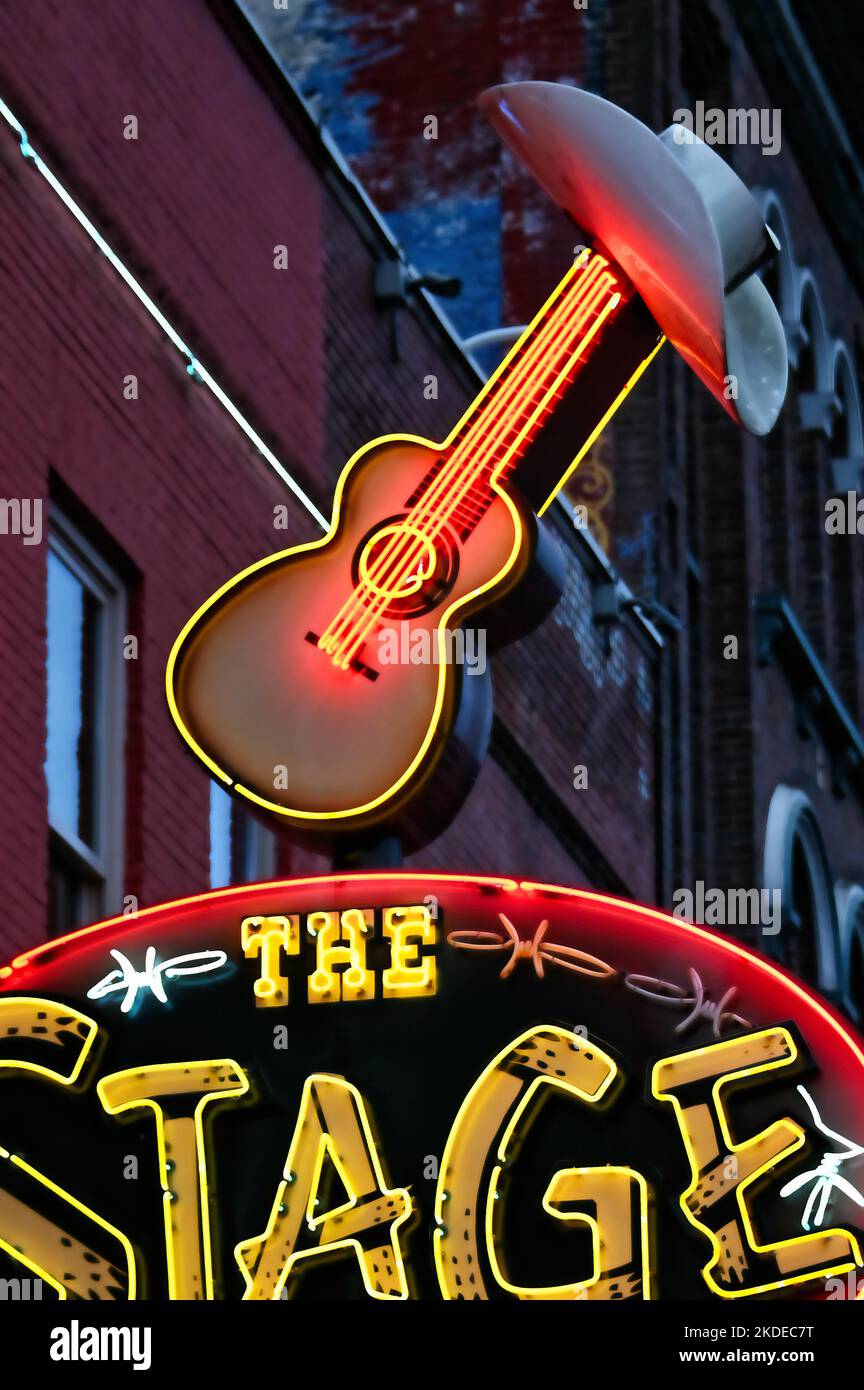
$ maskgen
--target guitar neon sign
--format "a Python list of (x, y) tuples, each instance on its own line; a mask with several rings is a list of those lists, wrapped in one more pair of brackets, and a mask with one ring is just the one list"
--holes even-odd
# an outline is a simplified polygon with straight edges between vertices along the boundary
[[(498, 646), (540, 622), (560, 596), (560, 559), (552, 555), (538, 518), (630, 391), (667, 337), (737, 422), (757, 434), (771, 429), (784, 398), (788, 369), (780, 319), (756, 271), (776, 249), (754, 199), (722, 159), (700, 142), (655, 135), (625, 113), (588, 93), (544, 83), (508, 84), (483, 94), (480, 103), (500, 135), (595, 244), (583, 250), (519, 341), (442, 444), (403, 434), (375, 439), (350, 460), (337, 483), (331, 526), (325, 538), (257, 561), (225, 584), (185, 625), (170, 654), (166, 680), (169, 707), (181, 735), (211, 773), (238, 795), (296, 829), (331, 839), (340, 832), (396, 833), (412, 849), (438, 831), (471, 789), (492, 727), (490, 680), (467, 681), (446, 656), (452, 631), (482, 622)], [(565, 391), (580, 447), (572, 463), (541, 461), (532, 443), (549, 418), (555, 455), (555, 413)], [(408, 625), (406, 645), (436, 652), (428, 664), (377, 661), (376, 635)]]
[[(620, 401), (662, 342), (625, 277), (603, 256), (584, 248), (541, 310), (442, 444), (403, 434), (378, 438), (351, 458), (337, 484), (331, 528), (323, 539), (267, 557), (235, 576), (204, 604), (181, 631), (169, 658), (166, 680), (169, 707), (181, 735), (214, 775), (241, 797), (306, 831), (328, 824), (345, 830), (392, 819), (423, 786), (429, 808), (437, 797), (453, 808), (472, 782), (489, 737), (489, 680), (464, 681), (464, 672), (446, 658), (454, 629), (484, 614), (498, 641), (506, 640), (514, 625), (540, 621), (550, 602), (517, 619), (512, 605), (516, 589), (530, 611), (531, 576), (554, 600), (552, 575), (545, 574), (536, 518), (513, 483), (515, 466), (601, 341), (621, 323), (621, 379), (606, 391)], [(376, 633), (397, 625), (409, 650), (421, 638), (435, 657), (427, 664), (377, 661)], [(445, 759), (455, 741), (465, 757)], [(439, 771), (435, 793), (428, 782)]]

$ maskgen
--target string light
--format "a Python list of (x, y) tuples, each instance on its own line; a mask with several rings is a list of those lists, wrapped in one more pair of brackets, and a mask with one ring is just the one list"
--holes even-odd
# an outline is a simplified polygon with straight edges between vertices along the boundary
[(326, 532), (329, 523), (291, 474), (269, 447), (174, 327), (128, 268), (117, 255), (83, 210), (30, 143), (25, 129), (5, 102), (0, 97), (0, 116), (18, 137), (21, 154), (40, 174), (172, 344), (186, 358), (188, 374), (207, 388), (272, 469)]

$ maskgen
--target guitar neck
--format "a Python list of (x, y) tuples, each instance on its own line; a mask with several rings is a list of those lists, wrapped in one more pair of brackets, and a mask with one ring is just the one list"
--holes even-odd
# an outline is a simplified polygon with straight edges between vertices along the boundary
[[(492, 485), (511, 474), (577, 377), (587, 373), (592, 359), (615, 338), (618, 319), (631, 320), (624, 294), (632, 293), (622, 273), (600, 254), (586, 252), (574, 263), (453, 430), (440, 457), (409, 502), (412, 506), (433, 509), (436, 520), (447, 521), (465, 537), (481, 519), (493, 496)], [(632, 370), (632, 352), (623, 351), (619, 369), (604, 390), (587, 392), (596, 402), (595, 435), (609, 417), (609, 392), (623, 400)], [(637, 350), (647, 366), (644, 330)], [(648, 328), (650, 343), (657, 344), (657, 329)]]
[(485, 470), (492, 473), (510, 463), (532, 429), (573, 378), (579, 362), (602, 325), (617, 310), (621, 297), (616, 275), (602, 255), (583, 256), (568, 271), (457, 424), (448, 443), (453, 452), (471, 442), (473, 449), (490, 448), (492, 456)]

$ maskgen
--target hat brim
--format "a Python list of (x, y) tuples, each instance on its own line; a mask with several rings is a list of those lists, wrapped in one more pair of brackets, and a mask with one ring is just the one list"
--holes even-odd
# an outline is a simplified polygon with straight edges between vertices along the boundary
[[(684, 164), (653, 132), (618, 106), (580, 89), (542, 81), (499, 85), (482, 93), (479, 105), (501, 138), (559, 206), (565, 209), (586, 232), (600, 240), (630, 278), (665, 335), (736, 422), (758, 435), (768, 431), (776, 419), (786, 391), (786, 349), (782, 326), (770, 296), (754, 275), (729, 294), (725, 293), (723, 247), (706, 203)], [(740, 188), (738, 215), (752, 240), (755, 202), (731, 170), (723, 164), (723, 192)]]

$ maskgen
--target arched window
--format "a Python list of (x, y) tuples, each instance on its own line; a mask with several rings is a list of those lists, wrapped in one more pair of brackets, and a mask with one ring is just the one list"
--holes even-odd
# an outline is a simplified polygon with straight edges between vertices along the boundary
[[(795, 495), (792, 439), (793, 425), (790, 412), (783, 409), (775, 426), (760, 444), (760, 542), (761, 585), (768, 592), (779, 592), (792, 599), (792, 577), (797, 571), (795, 551)], [(803, 341), (796, 316), (797, 302), (795, 271), (787, 222), (779, 200), (773, 192), (766, 191), (759, 195), (765, 221), (779, 242), (779, 248), (775, 256), (759, 273), (780, 315), (786, 337), (790, 366), (794, 370)]]
[[(827, 545), (829, 564), (830, 604), (834, 666), (831, 673), (853, 718), (860, 717), (859, 696), (857, 634), (861, 615), (856, 582), (859, 539), (857, 535), (838, 534), (830, 537)], [(833, 357), (833, 390), (839, 405), (839, 413), (834, 423), (831, 444), (830, 482), (832, 495), (844, 497), (847, 492), (860, 490), (863, 458), (861, 405), (850, 354), (842, 342), (835, 342)]]
[(786, 966), (805, 981), (829, 993), (837, 991), (840, 984), (837, 911), (824, 843), (812, 805), (803, 791), (780, 784), (771, 799), (766, 827), (764, 862), (764, 888), (781, 891), (781, 931), (775, 939), (768, 939), (769, 947)]
[(772, 191), (766, 191), (760, 196), (764, 220), (779, 242), (779, 248), (774, 258), (762, 273), (762, 279), (773, 299), (780, 315), (786, 335), (790, 367), (795, 370), (802, 341), (798, 312), (799, 305), (797, 289), (797, 280), (790, 229), (780, 201)]
[[(804, 341), (796, 368), (796, 383), (799, 394), (806, 393), (829, 394), (832, 386), (832, 354), (821, 297), (812, 274), (806, 269), (801, 272), (799, 280), (799, 308), (797, 316), (802, 328)], [(814, 406), (813, 412), (801, 408), (802, 425), (806, 428), (824, 428), (826, 423), (824, 417), (817, 414)]]
[(838, 491), (857, 488), (860, 483), (861, 464), (864, 453), (864, 427), (862, 423), (862, 412), (853, 363), (849, 352), (844, 343), (837, 341), (834, 346), (833, 361), (833, 389), (838, 401), (839, 410), (834, 425), (832, 438), (835, 466), (842, 461), (847, 461), (852, 466), (840, 477), (835, 476), (835, 486)]
[(854, 1021), (860, 1025), (864, 1020), (864, 886), (842, 882), (837, 885), (836, 899), (841, 948), (842, 973), (841, 988), (844, 1007)]
[(795, 521), (795, 552), (796, 568), (792, 599), (809, 638), (821, 660), (830, 664), (831, 645), (830, 612), (827, 577), (828, 561), (826, 542), (824, 503), (831, 492), (829, 469), (829, 439), (835, 415), (830, 348), (821, 303), (814, 280), (807, 270), (801, 275), (799, 316), (803, 332), (803, 340), (794, 377), (797, 424), (794, 453)]

